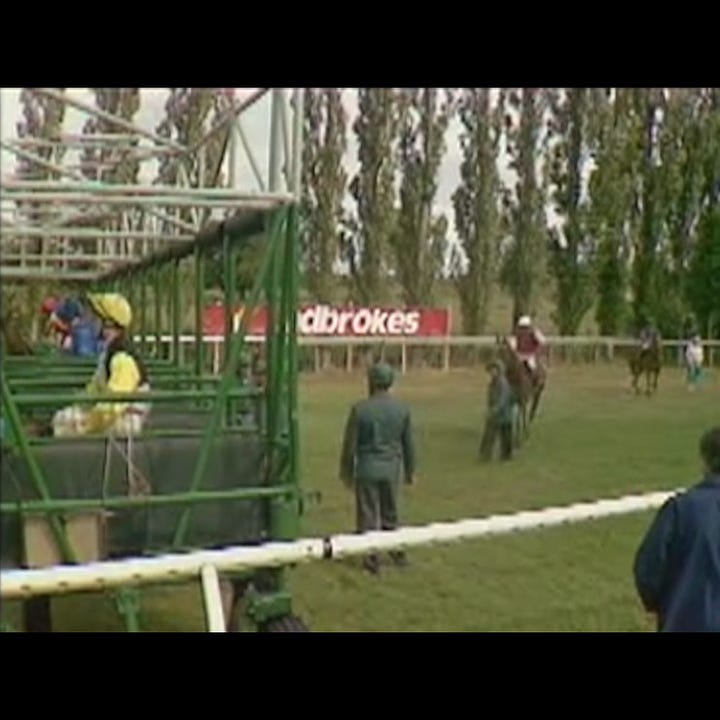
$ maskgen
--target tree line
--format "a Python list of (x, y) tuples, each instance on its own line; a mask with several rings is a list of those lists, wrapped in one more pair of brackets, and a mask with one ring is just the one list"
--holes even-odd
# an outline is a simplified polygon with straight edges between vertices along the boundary
[[(341, 282), (348, 298), (360, 304), (385, 301), (390, 274), (407, 305), (429, 305), (437, 296), (442, 278), (449, 278), (458, 297), (465, 335), (488, 331), (488, 309), (499, 286), (513, 298), (513, 316), (533, 311), (546, 287), (552, 288), (555, 323), (560, 334), (574, 335), (589, 313), (594, 313), (600, 333), (617, 336), (652, 320), (666, 336), (676, 336), (692, 322), (706, 335), (720, 335), (720, 88), (647, 88), (305, 88), (302, 187), (302, 250), (304, 287), (310, 298), (327, 303), (337, 299), (339, 262), (348, 270)], [(191, 146), (226, 112), (231, 96), (217, 88), (171, 88), (157, 133)], [(185, 156), (182, 164), (160, 163), (158, 181), (172, 184), (183, 171), (191, 184), (223, 183), (220, 160), (227, 137), (218, 132), (208, 145), (203, 164), (196, 156)], [(56, 100), (22, 91), (23, 118), (17, 134), (51, 135), (62, 125), (64, 109)], [(438, 175), (447, 151), (451, 123), (459, 127), (460, 177), (448, 216), (437, 209)], [(91, 88), (97, 106), (131, 121), (140, 107), (140, 88)], [(102, 165), (110, 149), (87, 151), (85, 175), (109, 182), (137, 182), (138, 165), (131, 158), (105, 170)], [(357, 149), (357, 172), (350, 174), (345, 164), (352, 132)], [(101, 120), (88, 119), (83, 132), (118, 132)], [(357, 112), (351, 125), (347, 109), (349, 93), (356, 93)], [(28, 168), (37, 178), (49, 172), (37, 166)]]
[[(670, 337), (687, 331), (692, 323), (704, 334), (720, 333), (720, 89), (480, 88), (434, 89), (359, 88), (358, 113), (350, 129), (341, 88), (306, 90), (304, 193), (306, 224), (303, 237), (308, 289), (319, 300), (329, 300), (335, 260), (343, 260), (349, 269), (349, 295), (359, 302), (381, 301), (386, 273), (393, 272), (407, 304), (428, 304), (444, 273), (452, 278), (460, 303), (465, 334), (487, 331), (488, 308), (498, 285), (513, 297), (513, 316), (533, 311), (543, 287), (553, 288), (555, 326), (561, 334), (573, 335), (592, 310), (601, 334), (621, 335), (651, 320)], [(460, 122), (460, 181), (452, 196), (452, 218), (435, 212), (437, 181), (451, 121)], [(343, 165), (350, 130), (356, 135), (359, 169), (348, 178)], [(448, 248), (448, 229), (452, 222), (458, 240)], [(349, 211), (343, 203), (348, 190), (355, 204)]]

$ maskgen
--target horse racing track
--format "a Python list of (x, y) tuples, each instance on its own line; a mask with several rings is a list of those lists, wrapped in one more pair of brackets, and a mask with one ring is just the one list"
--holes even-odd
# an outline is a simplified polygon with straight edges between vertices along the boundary
[[(395, 392), (412, 406), (419, 453), (419, 485), (404, 490), (403, 523), (419, 524), (573, 503), (686, 486), (699, 478), (698, 441), (702, 430), (720, 421), (720, 383), (709, 381), (695, 394), (686, 391), (680, 369), (664, 368), (656, 397), (631, 396), (626, 365), (606, 366), (557, 366), (550, 369), (547, 388), (529, 440), (511, 463), (483, 465), (476, 459), (483, 419), (487, 376), (483, 371), (415, 372), (399, 379)], [(652, 630), (653, 622), (636, 599), (631, 571), (634, 552), (654, 513), (641, 513), (559, 527), (412, 550), (408, 568), (385, 567), (378, 578), (362, 572), (358, 559), (303, 565), (291, 571), (290, 580), (297, 611), (315, 631), (522, 630), (599, 631)], [(351, 403), (366, 391), (363, 377), (361, 375), (303, 376), (301, 394), (303, 481), (306, 489), (321, 492), (321, 502), (307, 506), (302, 536), (351, 531), (353, 524), (353, 498), (337, 479), (338, 455), (345, 416)], [(143, 602), (143, 626), (160, 630), (203, 630), (205, 625), (198, 583), (186, 587), (168, 586), (148, 591)], [(69, 631), (122, 629), (109, 597), (87, 595), (55, 599), (56, 629)], [(12, 622), (17, 615), (16, 603), (8, 603), (2, 614)]]

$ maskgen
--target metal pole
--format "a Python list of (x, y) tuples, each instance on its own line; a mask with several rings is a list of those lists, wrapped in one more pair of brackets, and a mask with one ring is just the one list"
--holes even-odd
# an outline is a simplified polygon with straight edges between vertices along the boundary
[(227, 126), (234, 118), (238, 118), (240, 114), (256, 103), (260, 99), (269, 92), (269, 88), (261, 88), (234, 107), (200, 140), (194, 145), (188, 148), (188, 153), (194, 153), (202, 146), (206, 144), (216, 133)]
[(25, 501), (20, 504), (12, 502), (0, 503), (0, 511), (5, 515), (16, 515), (20, 512), (27, 514), (57, 514), (93, 510), (113, 510), (176, 506), (180, 505), (224, 503), (235, 500), (255, 500), (265, 498), (275, 498), (288, 494), (288, 489), (282, 488), (255, 487), (220, 491), (205, 491), (193, 493), (181, 493), (170, 495), (137, 496), (133, 497), (125, 496), (91, 499), (65, 499), (42, 501)]
[(286, 181), (286, 187), (291, 188), (292, 169), (292, 163), (290, 143), (290, 124), (288, 116), (289, 114), (287, 98), (287, 93), (283, 92), (282, 97), (282, 109), (280, 113), (283, 142), (283, 161), (282, 166)]
[[(272, 252), (267, 252), (263, 258), (247, 303), (239, 331), (232, 336), (231, 354), (228, 362), (223, 370), (222, 378), (218, 386), (216, 399), (203, 438), (198, 459), (191, 482), (190, 491), (196, 491), (199, 487), (206, 470), (212, 446), (212, 442), (217, 432), (226, 398), (232, 386), (235, 382), (235, 370), (241, 349), (244, 343), (244, 335), (247, 329), (247, 324), (260, 298), (265, 279), (269, 271)], [(179, 520), (174, 537), (173, 544), (176, 548), (183, 543), (189, 522), (190, 512), (186, 509)], [(272, 223), (271, 234), (277, 234), (284, 219), (284, 213), (278, 212), (273, 218)]]
[(278, 192), (264, 193), (251, 192), (234, 188), (166, 185), (143, 185), (105, 184), (93, 182), (79, 182), (75, 183), (51, 181), (19, 180), (6, 180), (0, 184), (7, 198), (14, 198), (17, 192), (32, 191), (37, 194), (32, 196), (39, 201), (46, 197), (53, 197), (53, 193), (80, 194), (130, 196), (156, 196), (189, 197), (196, 199), (256, 200), (269, 197), (274, 199), (278, 196)]
[[(230, 235), (225, 231), (222, 238), (222, 256), (224, 300), (224, 342), (223, 369), (228, 368), (231, 352), (231, 338), (234, 331), (235, 296), (235, 279), (236, 275)], [(231, 410), (232, 402), (228, 398), (225, 410), (225, 425), (231, 425)]]
[(264, 192), (265, 190), (265, 186), (260, 169), (251, 147), (244, 132), (240, 119), (238, 117), (236, 127), (237, 133), (241, 141), (252, 170), (258, 184), (259, 189)]
[(335, 559), (390, 549), (464, 540), (538, 529), (656, 509), (680, 490), (659, 492), (480, 518), (402, 528), (392, 531), (379, 531), (362, 534), (338, 535), (321, 538), (305, 538), (290, 542), (273, 542), (254, 547), (243, 546), (214, 550), (170, 555), (31, 570), (8, 570), (0, 573), (0, 595), (8, 600), (41, 595), (77, 592), (167, 581), (171, 582), (197, 577), (202, 567), (212, 565), (219, 572), (233, 572), (241, 569), (275, 567), (320, 559)]
[(229, 130), (229, 136), (228, 140), (229, 144), (228, 153), (228, 189), (235, 189), (236, 185), (237, 159), (237, 134), (236, 121), (232, 121)]
[(50, 138), (24, 137), (11, 140), (10, 143), (19, 147), (33, 146), (48, 147), (62, 146), (69, 148), (103, 145), (109, 143), (118, 143), (116, 144), (128, 143), (139, 140), (135, 134), (95, 133), (91, 134), (81, 135), (65, 134)]
[(171, 282), (172, 286), (172, 354), (173, 362), (177, 368), (180, 366), (180, 308), (181, 304), (179, 272), (179, 265), (180, 261), (177, 259), (172, 262), (171, 270), (172, 276)]
[(153, 133), (135, 125), (131, 122), (76, 99), (68, 96), (64, 93), (57, 92), (48, 88), (30, 88), (31, 92), (42, 95), (71, 106), (104, 120), (107, 122), (153, 141), (154, 143), (171, 148), (182, 153), (186, 153), (188, 148), (167, 138)]
[(196, 246), (194, 251), (195, 267), (195, 374), (199, 378), (203, 371), (205, 360), (204, 329), (203, 327), (204, 319), (205, 261), (200, 247)]
[(282, 147), (282, 124), (281, 120), (283, 93), (283, 89), (273, 89), (272, 93), (269, 159), (269, 188), (270, 192), (276, 191), (280, 188)]
[(201, 578), (208, 632), (226, 632), (226, 627), (218, 574), (216, 568), (212, 565), (204, 565), (201, 569)]
[[(81, 182), (85, 181), (84, 177), (81, 173), (72, 172), (61, 166), (50, 162), (40, 156), (13, 148), (7, 148), (14, 153), (34, 162), (39, 165), (65, 176), (71, 177)], [(195, 232), (196, 228), (184, 222), (175, 219), (159, 211), (149, 210), (148, 213), (162, 219), (166, 222), (173, 224), (183, 229)], [(10, 182), (24, 182), (26, 181), (8, 181)], [(0, 146), (7, 147), (7, 146), (0, 143)], [(5, 181), (5, 185), (9, 182)]]
[(194, 240), (195, 235), (160, 234), (144, 231), (130, 230), (126, 231), (118, 230), (106, 230), (101, 228), (75, 227), (17, 226), (8, 226), (2, 225), (0, 229), (0, 237), (31, 238), (50, 238), (93, 239), (100, 237), (104, 239), (127, 239), (150, 240), (170, 242), (186, 242)]
[[(147, 197), (143, 196), (118, 196), (104, 197), (92, 194), (56, 193), (45, 193), (41, 195), (31, 191), (9, 192), (0, 186), (0, 193), (3, 193), (2, 202), (32, 202), (39, 206), (48, 203), (59, 203), (83, 205), (100, 205), (139, 206), (158, 205), (174, 207), (197, 207), (237, 209), (238, 205), (242, 205), (243, 209), (254, 210), (268, 210), (278, 205), (292, 201), (292, 197), (285, 193), (247, 195), (243, 197), (210, 199), (170, 196)], [(194, 233), (197, 229), (190, 225), (184, 225), (185, 230), (190, 226)], [(39, 207), (38, 212), (45, 209)]]
[(289, 460), (290, 464), (289, 481), (295, 484), (298, 491), (301, 485), (300, 468), (300, 442), (298, 416), (298, 389), (299, 379), (297, 325), (297, 317), (299, 266), (298, 221), (299, 207), (296, 205), (290, 208), (286, 231), (287, 239), (287, 286), (285, 290), (288, 295), (288, 348), (287, 352), (288, 374), (288, 389), (287, 404), (289, 439)]
[(137, 280), (140, 282), (140, 336), (141, 334), (140, 348), (141, 356), (145, 356), (146, 351), (147, 321), (147, 271), (141, 271)]
[[(301, 181), (302, 171), (303, 135), (304, 111), (304, 91), (301, 87), (294, 90), (294, 102), (292, 156), (292, 176), (289, 188), (294, 194), (296, 201), (300, 201), (302, 193)], [(297, 223), (300, 218), (296, 218)]]
[[(170, 160), (171, 166), (175, 165), (181, 161), (183, 156), (192, 155), (195, 153), (204, 145), (218, 132), (228, 124), (234, 117), (239, 118), (240, 114), (253, 105), (267, 93), (270, 89), (264, 88), (257, 91), (234, 107), (232, 111), (216, 125), (202, 138), (193, 146), (184, 149), (183, 153), (178, 155)], [(145, 155), (138, 154), (134, 159), (141, 161), (151, 159), (156, 155), (162, 153), (175, 152), (162, 148), (154, 148)], [(123, 160), (113, 161), (113, 166)]]
[(68, 175), (76, 178), (77, 174), (30, 152), (14, 146), (9, 143), (0, 140), (0, 147), (22, 158), (62, 175)]
[(121, 255), (74, 254), (65, 255), (59, 254), (51, 254), (43, 256), (35, 255), (29, 255), (26, 253), (7, 253), (3, 252), (1, 258), (3, 263), (7, 265), (16, 262), (23, 262), (27, 265), (44, 259), (46, 263), (60, 262), (66, 267), (78, 263), (104, 263), (113, 262), (127, 264), (132, 264), (138, 262), (140, 258), (131, 258)]
[[(31, 481), (37, 493), (43, 500), (48, 501), (52, 499), (45, 483), (44, 477), (26, 436), (19, 413), (11, 395), (4, 373), (0, 373), (2, 399), (3, 419), (7, 423), (16, 442), (21, 455), (25, 459), (30, 475)], [(48, 520), (50, 528), (62, 556), (66, 562), (76, 562), (77, 559), (64, 528), (57, 517), (51, 516)]]
[(160, 359), (162, 354), (161, 349), (161, 340), (162, 334), (161, 330), (162, 320), (162, 315), (161, 313), (163, 304), (162, 300), (163, 296), (162, 269), (156, 266), (153, 273), (155, 282), (154, 292), (155, 326), (155, 358)]
[[(276, 452), (277, 417), (276, 412), (277, 404), (276, 399), (280, 394), (277, 359), (279, 339), (278, 330), (279, 320), (279, 277), (281, 244), (279, 240), (282, 223), (271, 221), (269, 234), (268, 261), (268, 270), (265, 280), (265, 289), (267, 301), (266, 362), (266, 412), (269, 450), (271, 461), (269, 472), (272, 473), (272, 459)], [(276, 191), (281, 185), (282, 129), (283, 89), (272, 89), (269, 161), (269, 191)]]
[(279, 384), (280, 379), (278, 375), (279, 331), (280, 319), (279, 313), (280, 295), (280, 280), (279, 271), (281, 259), (280, 253), (282, 248), (279, 240), (281, 225), (271, 222), (268, 234), (267, 251), (269, 258), (268, 272), (265, 278), (265, 288), (267, 315), (266, 340), (265, 344), (266, 354), (266, 379), (265, 386), (266, 390), (265, 403), (266, 410), (268, 453), (271, 460), (269, 472), (272, 472), (273, 459), (276, 451), (277, 426), (275, 410), (277, 405), (276, 401), (281, 391)]
[(27, 268), (19, 267), (0, 267), (0, 277), (12, 280), (34, 280), (49, 281), (53, 280), (64, 281), (91, 282), (97, 279), (101, 273), (98, 272), (84, 271), (66, 271), (60, 268), (56, 269)]

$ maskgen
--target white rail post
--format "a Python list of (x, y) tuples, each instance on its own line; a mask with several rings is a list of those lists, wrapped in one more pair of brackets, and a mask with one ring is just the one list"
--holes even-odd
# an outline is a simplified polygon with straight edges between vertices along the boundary
[(201, 567), (201, 579), (203, 592), (204, 604), (208, 629), (209, 632), (226, 632), (226, 625), (220, 589), (218, 573), (214, 565), (208, 564)]

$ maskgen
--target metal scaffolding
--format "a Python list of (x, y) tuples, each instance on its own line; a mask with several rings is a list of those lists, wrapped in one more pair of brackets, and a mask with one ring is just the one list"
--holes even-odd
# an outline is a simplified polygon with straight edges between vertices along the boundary
[[(2, 148), (30, 162), (26, 176), (3, 177), (0, 186), (2, 255), (0, 265), (3, 286), (35, 280), (87, 285), (83, 290), (122, 291), (133, 309), (132, 330), (138, 333), (137, 351), (152, 378), (152, 390), (129, 395), (86, 392), (87, 379), (98, 358), (78, 358), (47, 344), (12, 343), (3, 335), (2, 399), (3, 445), (13, 451), (3, 454), (3, 562), (19, 565), (40, 546), (12, 528), (31, 525), (37, 513), (44, 517), (58, 556), (37, 558), (39, 564), (76, 563), (86, 559), (67, 519), (78, 511), (89, 512), (99, 529), (97, 555), (133, 556), (163, 551), (296, 539), (304, 503), (300, 489), (298, 416), (297, 303), (299, 280), (299, 207), (303, 106), (302, 90), (264, 89), (235, 104), (228, 98), (221, 120), (189, 148), (51, 90), (33, 89), (101, 119), (105, 140), (89, 135), (89, 141), (105, 149), (102, 166), (124, 161), (123, 154), (109, 152), (119, 146), (130, 149), (133, 161), (148, 162), (160, 153), (175, 167), (161, 176), (177, 178), (176, 184), (149, 184), (147, 172), (137, 184), (89, 179), (65, 160), (72, 146), (85, 147), (84, 136), (2, 139)], [(132, 400), (153, 404), (152, 418), (140, 433), (131, 432), (134, 457), (124, 453), (123, 487), (116, 491), (109, 475), (88, 470), (94, 459), (117, 449), (115, 430), (65, 435), (56, 431), (56, 412), (101, 402), (128, 402)], [(226, 594), (232, 614), (240, 604), (259, 629), (292, 621), (290, 596), (281, 571), (233, 577)], [(220, 374), (210, 374), (203, 342), (206, 282), (222, 285), (225, 357)], [(239, 312), (239, 252), (251, 245), (262, 250)], [(130, 631), (139, 628), (139, 602), (129, 588), (122, 588), (115, 599)], [(248, 353), (247, 337), (255, 309), (262, 309), (266, 318), (262, 352)], [(40, 605), (25, 606), (27, 628), (49, 626), (49, 598), (40, 598)], [(179, 352), (182, 325), (194, 325), (195, 346), (190, 359)], [(81, 483), (80, 489), (64, 485), (66, 448), (72, 446), (70, 475)], [(211, 568), (203, 573), (217, 609), (217, 580)], [(222, 138), (207, 164), (206, 141), (219, 132)], [(263, 156), (255, 153), (264, 128), (267, 136)], [(135, 494), (135, 473), (142, 475), (145, 491)], [(242, 119), (253, 126), (253, 143), (245, 134)], [(114, 125), (122, 135), (107, 140), (107, 128)], [(159, 342), (163, 331), (171, 334), (170, 348)], [(48, 158), (47, 147), (68, 150)], [(133, 532), (126, 535), (128, 512)], [(244, 153), (246, 174), (239, 172)]]
[[(0, 135), (0, 148), (49, 172), (49, 180), (5, 175), (0, 181), (0, 277), (5, 280), (92, 281), (193, 240), (205, 226), (249, 210), (266, 211), (295, 202), (299, 192), (302, 140), (303, 90), (259, 89), (241, 100), (226, 98), (227, 107), (218, 122), (198, 141), (189, 147), (83, 102), (67, 93), (36, 87), (31, 92), (49, 97), (103, 122), (105, 127), (116, 127), (119, 134), (107, 133), (13, 138)], [(81, 164), (100, 173), (128, 160), (140, 163), (140, 177), (146, 164), (165, 156), (178, 171), (175, 185), (142, 184), (128, 185), (89, 180), (69, 156), (88, 147), (110, 151), (108, 160)], [(190, 156), (201, 169), (205, 167), (207, 142), (221, 132), (224, 140), (212, 187), (202, 187), (204, 172), (198, 173), (199, 181), (190, 182), (181, 160)], [(263, 139), (264, 148), (250, 142), (245, 130), (248, 122)], [(56, 163), (38, 154), (51, 149), (64, 158)], [(217, 183), (224, 171), (224, 185)]]

